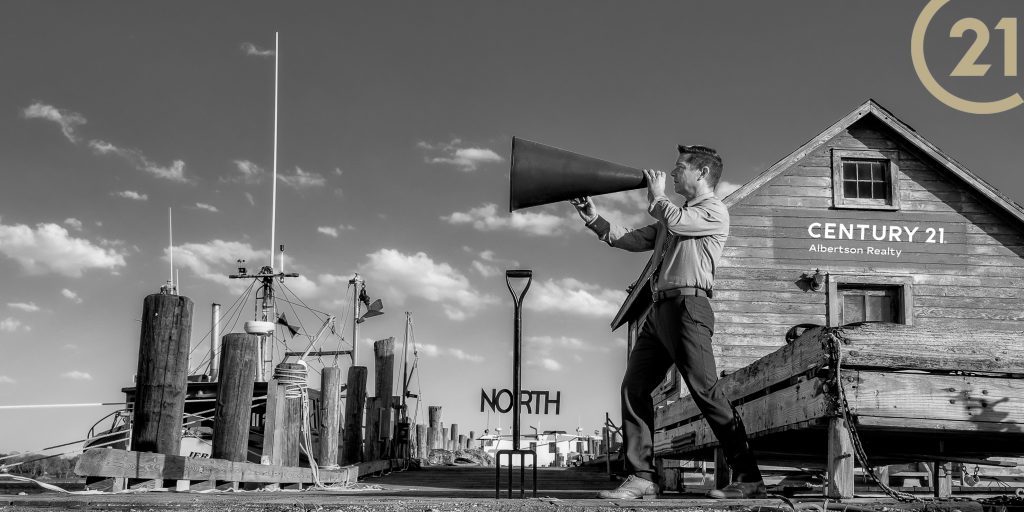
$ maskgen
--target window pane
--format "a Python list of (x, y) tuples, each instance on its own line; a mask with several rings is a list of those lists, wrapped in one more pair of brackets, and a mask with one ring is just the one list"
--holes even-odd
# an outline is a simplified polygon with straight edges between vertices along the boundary
[(844, 181), (844, 196), (848, 198), (857, 198), (857, 181)]
[(855, 180), (857, 177), (856, 164), (851, 162), (843, 162), (842, 167), (842, 175), (844, 180)]
[(862, 198), (872, 198), (872, 188), (870, 182), (858, 182), (858, 193), (857, 197)]
[(888, 193), (887, 195), (888, 186), (883, 182), (874, 182), (873, 185), (873, 193), (872, 197), (876, 199), (887, 199)]
[(858, 180), (866, 180), (870, 178), (870, 171), (865, 163), (861, 162), (857, 162), (857, 170)]
[(843, 314), (843, 318), (841, 318), (841, 324), (845, 324), (864, 321), (865, 319), (865, 306), (864, 301), (865, 297), (861, 295), (846, 295), (842, 295), (843, 306), (842, 310)]
[(871, 174), (872, 176), (872, 180), (877, 181), (884, 181), (882, 165), (878, 162), (876, 162), (871, 165), (872, 169)]

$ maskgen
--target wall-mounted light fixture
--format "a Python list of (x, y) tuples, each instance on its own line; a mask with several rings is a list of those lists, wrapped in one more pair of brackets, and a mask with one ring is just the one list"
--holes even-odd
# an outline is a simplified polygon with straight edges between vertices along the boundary
[(825, 280), (827, 273), (823, 273), (817, 268), (813, 274), (804, 273), (802, 277), (811, 291), (820, 291), (824, 286)]

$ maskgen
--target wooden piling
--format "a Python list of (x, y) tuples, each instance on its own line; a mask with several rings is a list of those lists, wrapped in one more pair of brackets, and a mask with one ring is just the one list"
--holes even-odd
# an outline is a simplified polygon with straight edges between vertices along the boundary
[(211, 458), (240, 462), (245, 462), (247, 458), (253, 392), (257, 362), (257, 347), (258, 341), (255, 336), (243, 333), (231, 333), (223, 337), (221, 348)]
[(289, 398), (285, 400), (285, 422), (283, 426), (282, 452), (282, 461), (284, 466), (298, 467), (300, 458), (300, 449), (299, 445), (302, 425), (301, 402), (301, 398)]
[(381, 412), (378, 397), (367, 396), (365, 408), (366, 412), (364, 448), (364, 453), (366, 461), (371, 461), (380, 459), (380, 442), (379, 444), (380, 432)]
[(316, 460), (321, 467), (336, 466), (339, 462), (339, 436), (341, 429), (341, 391), (342, 379), (341, 368), (335, 367), (324, 367), (321, 373), (321, 385), (319, 439), (319, 452)]
[(428, 411), (429, 424), (428, 431), (427, 454), (428, 456), (430, 451), (444, 447), (440, 445), (441, 435), (441, 416), (442, 410), (441, 406), (429, 406)]
[(474, 443), (475, 445), (475, 431), (470, 431), (467, 441), (466, 449), (471, 449), (475, 448)]
[(451, 424), (449, 428), (450, 436), (450, 442), (451, 446), (449, 449), (453, 451), (458, 450), (462, 447), (459, 444), (459, 429), (458, 424)]
[(283, 465), (283, 459), (282, 448), (284, 440), (284, 423), (286, 419), (285, 408), (286, 403), (284, 396), (285, 386), (275, 378), (268, 381), (267, 394), (268, 392), (263, 435), (263, 450), (261, 458), (261, 464), (279, 466)]
[(376, 406), (378, 410), (377, 436), (373, 440), (375, 447), (374, 452), (376, 457), (369, 460), (388, 458), (386, 448), (391, 437), (392, 428), (391, 413), (391, 399), (393, 391), (394, 377), (394, 337), (376, 341), (374, 345), (375, 363), (375, 388)]
[(464, 435), (460, 434), (458, 438), (457, 445), (457, 450), (463, 450), (467, 449), (467, 439), (466, 435)]
[(417, 424), (415, 427), (417, 433), (416, 436), (416, 457), (421, 458), (426, 458), (428, 455), (428, 430), (426, 424)]
[(136, 381), (135, 403), (131, 441), (131, 448), (135, 451), (177, 455), (180, 449), (183, 416), (187, 384), (188, 362), (193, 304), (188, 297), (166, 294), (151, 294), (144, 299)]
[(348, 372), (344, 424), (345, 424), (343, 444), (344, 448), (342, 456), (343, 464), (352, 464), (362, 462), (363, 429), (364, 408), (366, 400), (366, 390), (367, 368), (363, 366), (351, 366)]
[(445, 450), (451, 450), (451, 445), (449, 437), (449, 431), (450, 431), (449, 427), (442, 427), (442, 433), (440, 441), (441, 448)]

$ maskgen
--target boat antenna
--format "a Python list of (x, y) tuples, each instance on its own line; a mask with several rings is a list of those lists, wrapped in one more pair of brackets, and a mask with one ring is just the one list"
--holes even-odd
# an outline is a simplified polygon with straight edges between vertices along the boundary
[(275, 238), (276, 215), (277, 167), (278, 139), (278, 74), (279, 52), (279, 37), (278, 32), (275, 32), (275, 43), (274, 102), (274, 119), (273, 142), (273, 158), (272, 167), (273, 171), (272, 190), (272, 214), (270, 264), (270, 268), (274, 268)]

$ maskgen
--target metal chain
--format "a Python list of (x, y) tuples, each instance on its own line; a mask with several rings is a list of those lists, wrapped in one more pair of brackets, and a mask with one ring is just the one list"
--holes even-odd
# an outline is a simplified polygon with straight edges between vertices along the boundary
[(926, 501), (914, 495), (893, 489), (886, 484), (878, 477), (873, 468), (869, 463), (858, 433), (852, 418), (852, 413), (849, 406), (841, 376), (841, 344), (849, 343), (839, 335), (839, 329), (830, 329), (828, 338), (830, 362), (834, 371), (833, 378), (837, 396), (842, 409), (843, 418), (849, 431), (857, 459), (865, 472), (877, 486), (881, 488), (889, 497), (901, 502), (921, 502)]

